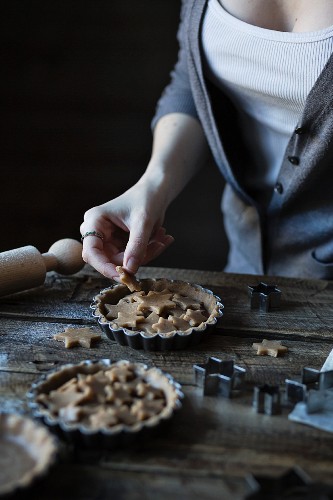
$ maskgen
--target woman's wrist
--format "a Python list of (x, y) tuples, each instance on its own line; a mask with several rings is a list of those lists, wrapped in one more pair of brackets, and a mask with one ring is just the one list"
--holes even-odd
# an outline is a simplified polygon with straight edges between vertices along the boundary
[(171, 169), (169, 169), (165, 166), (156, 163), (150, 162), (146, 171), (136, 184), (146, 193), (146, 196), (151, 197), (157, 196), (160, 198), (160, 202), (166, 207), (171, 203), (178, 193), (177, 184), (177, 180), (171, 174)]

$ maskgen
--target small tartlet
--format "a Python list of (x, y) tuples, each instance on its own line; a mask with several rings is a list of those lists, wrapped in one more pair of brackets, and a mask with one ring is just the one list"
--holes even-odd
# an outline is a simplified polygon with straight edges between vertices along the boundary
[[(170, 375), (155, 367), (149, 367), (142, 363), (136, 363), (124, 360), (114, 362), (108, 359), (96, 360), (98, 361), (86, 360), (78, 364), (67, 364), (42, 376), (38, 381), (33, 384), (28, 394), (29, 404), (35, 417), (39, 418), (66, 440), (89, 447), (111, 447), (125, 443), (134, 437), (148, 435), (160, 425), (169, 421), (176, 410), (181, 408), (183, 395), (181, 387)], [(71, 404), (67, 398), (71, 391), (77, 400)], [(80, 393), (79, 403), (75, 389), (75, 383)], [(59, 393), (64, 398), (64, 403), (59, 403)]]
[[(217, 322), (223, 315), (223, 305), (220, 298), (210, 290), (198, 285), (183, 281), (160, 278), (153, 279), (149, 278), (140, 280), (141, 292), (130, 292), (125, 284), (116, 284), (103, 290), (95, 296), (91, 305), (93, 313), (100, 327), (110, 340), (116, 341), (121, 345), (137, 349), (143, 349), (149, 351), (183, 349), (198, 344), (206, 333), (214, 328)], [(121, 301), (137, 294), (146, 296), (150, 293), (161, 293), (166, 290), (172, 294), (171, 301), (173, 296), (190, 298), (200, 304), (206, 317), (198, 324), (194, 326), (190, 324), (184, 329), (173, 328), (174, 330), (166, 333), (141, 330), (139, 322), (135, 327), (118, 326), (116, 319), (108, 319), (110, 306), (116, 305)], [(167, 311), (162, 317), (167, 317), (171, 311)], [(182, 312), (186, 315), (186, 306)], [(181, 307), (177, 302), (177, 308)]]
[(18, 490), (29, 487), (39, 478), (47, 474), (50, 468), (56, 461), (58, 450), (57, 440), (44, 426), (28, 417), (22, 415), (11, 413), (0, 413), (0, 448), (1, 452), (0, 461), (0, 496), (5, 495), (11, 495)]

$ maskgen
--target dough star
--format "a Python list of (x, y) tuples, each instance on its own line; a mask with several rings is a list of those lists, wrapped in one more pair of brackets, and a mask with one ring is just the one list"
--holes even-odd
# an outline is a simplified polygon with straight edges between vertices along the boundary
[(97, 341), (101, 339), (101, 335), (98, 333), (94, 333), (91, 328), (87, 327), (81, 328), (72, 328), (68, 327), (64, 331), (53, 336), (54, 339), (58, 341), (64, 341), (65, 345), (65, 348), (70, 348), (79, 345), (83, 347), (89, 348), (91, 347), (91, 343)]
[(280, 354), (284, 354), (289, 349), (285, 346), (281, 346), (281, 341), (268, 340), (264, 339), (261, 343), (253, 343), (253, 348), (258, 350), (257, 351), (257, 355), (267, 355), (276, 357)]

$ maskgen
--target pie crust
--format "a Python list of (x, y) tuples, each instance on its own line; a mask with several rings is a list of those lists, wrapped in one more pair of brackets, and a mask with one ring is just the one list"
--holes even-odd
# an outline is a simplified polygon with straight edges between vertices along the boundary
[(29, 418), (18, 414), (12, 414), (0, 413), (0, 495), (6, 495), (14, 493), (18, 489), (28, 487), (39, 477), (45, 475), (48, 471), (51, 465), (55, 462), (58, 448), (55, 437), (45, 427)]
[(181, 407), (182, 392), (180, 387), (171, 376), (154, 367), (149, 368), (144, 364), (122, 360), (115, 362), (104, 359), (96, 361), (87, 360), (76, 365), (68, 364), (45, 375), (33, 385), (29, 395), (30, 405), (36, 417), (42, 418), (46, 424), (52, 426), (64, 436), (90, 446), (113, 445), (116, 437), (133, 436), (155, 427), (171, 418), (176, 410)]
[(182, 281), (161, 279), (144, 279), (140, 280), (141, 291), (130, 292), (125, 284), (116, 284), (101, 291), (95, 298), (91, 306), (93, 314), (101, 328), (111, 340), (115, 340), (122, 345), (128, 345), (136, 349), (159, 350), (181, 349), (198, 343), (204, 334), (216, 325), (218, 319), (222, 317), (223, 306), (220, 298), (213, 294), (213, 292), (198, 285)]

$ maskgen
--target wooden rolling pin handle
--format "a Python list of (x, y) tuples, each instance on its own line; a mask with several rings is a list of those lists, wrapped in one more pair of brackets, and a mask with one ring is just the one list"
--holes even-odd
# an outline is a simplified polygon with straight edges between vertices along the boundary
[(83, 267), (84, 263), (82, 256), (82, 244), (76, 240), (70, 239), (63, 239), (53, 244), (46, 254), (41, 254), (34, 246), (27, 246), (0, 253), (0, 296), (6, 295), (36, 287), (43, 284), (46, 276), (46, 272), (53, 270), (65, 275), (77, 273)]
[(82, 244), (78, 241), (71, 239), (62, 239), (52, 245), (47, 253), (42, 254), (47, 272), (53, 270), (65, 275), (75, 274), (77, 272), (83, 267), (84, 263), (82, 256)]

